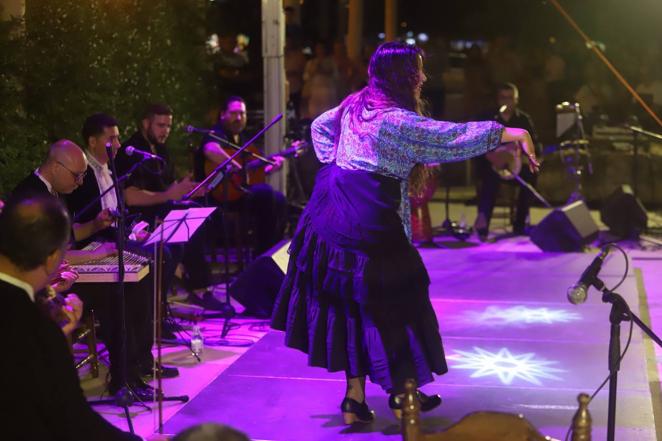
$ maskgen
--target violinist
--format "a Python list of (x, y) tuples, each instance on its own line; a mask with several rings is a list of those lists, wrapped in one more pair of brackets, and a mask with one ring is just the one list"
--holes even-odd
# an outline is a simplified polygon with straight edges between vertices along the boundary
[[(252, 161), (253, 157), (248, 154), (234, 163), (235, 174), (221, 184), (212, 203), (220, 205), (231, 212), (245, 212), (255, 231), (255, 253), (260, 254), (269, 249), (283, 238), (287, 217), (287, 203), (284, 195), (263, 182), (256, 182), (251, 178), (257, 175), (243, 169), (243, 163)], [(195, 179), (202, 180), (206, 176), (205, 169), (214, 168), (228, 158), (235, 150), (214, 137), (230, 142), (241, 147), (249, 138), (245, 133), (247, 122), (247, 109), (245, 100), (238, 96), (233, 96), (224, 101), (220, 110), (218, 123), (212, 127), (214, 138), (209, 135), (205, 136), (195, 154)], [(272, 158), (273, 164), (267, 164), (263, 167), (264, 173), (269, 174), (281, 169), (284, 159), (281, 155)], [(225, 192), (238, 194), (236, 198), (224, 201)], [(261, 153), (256, 147), (252, 146), (248, 149), (257, 154)]]

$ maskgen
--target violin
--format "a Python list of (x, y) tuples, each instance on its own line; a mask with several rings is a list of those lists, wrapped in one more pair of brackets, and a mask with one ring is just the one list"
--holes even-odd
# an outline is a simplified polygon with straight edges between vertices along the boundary
[[(252, 159), (254, 155), (247, 154), (235, 159), (242, 168), (239, 170), (233, 170), (231, 174), (226, 177), (223, 183), (212, 190), (210, 194), (216, 202), (222, 202), (226, 201), (231, 202), (238, 200), (246, 193), (245, 185), (252, 185), (265, 182), (266, 173), (264, 167), (269, 164), (269, 160), (277, 156), (287, 157), (292, 156), (299, 156), (309, 147), (308, 143), (304, 141), (295, 141), (290, 148), (261, 159)], [(216, 168), (217, 164), (205, 158), (204, 169), (205, 175), (209, 175)], [(255, 146), (248, 146), (247, 151), (259, 156), (259, 149)], [(220, 147), (230, 156), (236, 151), (230, 148)]]

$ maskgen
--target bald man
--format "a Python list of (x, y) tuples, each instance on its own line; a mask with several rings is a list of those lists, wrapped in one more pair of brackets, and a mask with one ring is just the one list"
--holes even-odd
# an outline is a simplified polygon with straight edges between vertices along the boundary
[[(58, 198), (62, 195), (70, 194), (82, 184), (87, 172), (88, 162), (81, 148), (71, 140), (61, 139), (51, 145), (46, 159), (35, 171), (31, 173), (18, 184), (11, 193), (11, 199), (22, 199), (32, 196), (50, 195)], [(108, 227), (113, 222), (109, 210), (103, 210), (95, 218), (83, 223), (74, 223), (72, 227), (75, 238), (87, 237)], [(114, 248), (110, 246), (104, 248), (94, 255), (68, 252), (66, 258), (72, 263), (78, 263), (95, 258), (100, 258), (113, 253)]]
[[(75, 290), (83, 301), (87, 310), (93, 309), (101, 325), (101, 329), (110, 359), (110, 378), (109, 390), (111, 394), (118, 393), (124, 384), (128, 384), (142, 401), (151, 401), (154, 393), (140, 378), (140, 368), (133, 365), (151, 362), (151, 279), (146, 278), (137, 284), (129, 284), (125, 286), (126, 295), (125, 312), (127, 336), (127, 357), (129, 368), (125, 372), (121, 365), (123, 346), (121, 323), (118, 316), (121, 304), (117, 300), (115, 283), (75, 284)], [(88, 172), (89, 162), (82, 149), (70, 140), (62, 139), (51, 145), (46, 160), (33, 172), (17, 185), (11, 194), (10, 201), (14, 202), (37, 196), (51, 196), (59, 199), (74, 192), (87, 180), (92, 179), (94, 172)], [(84, 221), (72, 224), (73, 242), (78, 242), (107, 229), (112, 223), (113, 219), (108, 208), (104, 208)], [(72, 264), (84, 263), (116, 254), (116, 247), (113, 242), (107, 241), (93, 251), (78, 249), (66, 249), (65, 259)]]

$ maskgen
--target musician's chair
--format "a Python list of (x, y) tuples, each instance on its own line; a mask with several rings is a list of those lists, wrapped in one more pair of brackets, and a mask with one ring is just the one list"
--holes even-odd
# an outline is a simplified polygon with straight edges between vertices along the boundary
[(242, 272), (251, 260), (252, 252), (253, 231), (249, 216), (241, 210), (235, 211), (222, 212), (222, 220), (220, 224), (221, 231), (219, 233), (217, 242), (211, 245), (211, 253), (212, 261), (217, 262), (221, 262), (235, 265), (236, 271), (228, 271), (230, 274), (224, 274), (224, 278), (235, 272)]

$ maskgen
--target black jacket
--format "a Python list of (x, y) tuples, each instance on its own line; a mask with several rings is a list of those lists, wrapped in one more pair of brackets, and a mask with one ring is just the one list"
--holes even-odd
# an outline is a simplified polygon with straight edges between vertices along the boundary
[(22, 289), (0, 280), (0, 294), (6, 315), (0, 322), (0, 333), (5, 336), (4, 347), (8, 356), (0, 365), (0, 386), (8, 401), (0, 417), (3, 429), (3, 439), (53, 441), (57, 440), (140, 441), (140, 437), (126, 433), (113, 426), (93, 410), (87, 402), (82, 392), (69, 348), (62, 332), (52, 320), (44, 316)]
[(47, 196), (51, 195), (46, 185), (38, 176), (32, 172), (16, 185), (9, 196), (9, 200), (20, 199), (37, 196)]

